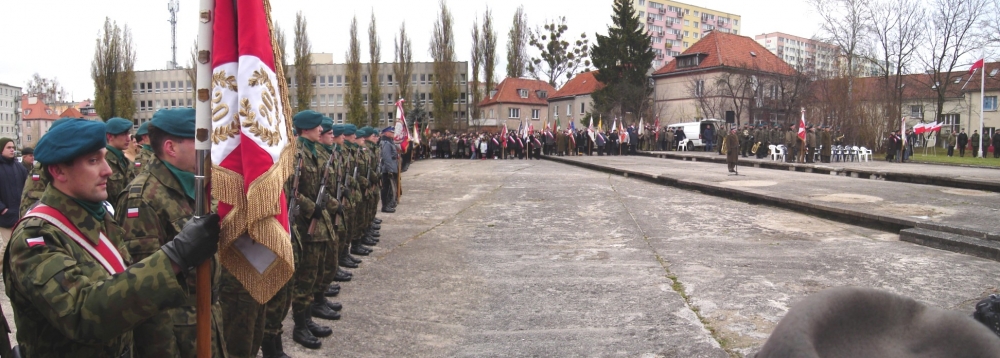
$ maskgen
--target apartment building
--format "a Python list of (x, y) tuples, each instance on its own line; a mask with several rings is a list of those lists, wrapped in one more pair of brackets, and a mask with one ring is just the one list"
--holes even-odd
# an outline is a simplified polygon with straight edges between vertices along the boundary
[(727, 12), (705, 8), (675, 1), (663, 0), (633, 0), (639, 18), (643, 20), (648, 33), (652, 36), (652, 47), (656, 55), (653, 61), (653, 71), (658, 69), (683, 52), (708, 33), (712, 31), (717, 31), (739, 35), (741, 16)]
[(22, 96), (22, 88), (2, 83), (0, 83), (0, 137), (14, 138), (16, 147), (21, 149), (18, 127), (20, 112), (20, 103)]
[(755, 41), (800, 72), (816, 74), (820, 76), (831, 77), (837, 72), (838, 58), (840, 51), (838, 46), (820, 41), (779, 32), (774, 32), (754, 36)]
[[(194, 100), (194, 88), (186, 69), (136, 71), (136, 84), (133, 89), (137, 106), (137, 124), (149, 120), (154, 112), (161, 108), (192, 107)], [(333, 63), (333, 55), (328, 53), (312, 53), (312, 81), (308, 84), (314, 88), (309, 108), (326, 115), (333, 119), (335, 123), (344, 123), (348, 111), (344, 101), (348, 91), (347, 80), (347, 65)], [(380, 125), (394, 124), (395, 116), (395, 102), (398, 98), (398, 81), (393, 72), (393, 63), (381, 63), (379, 69), (378, 78), (370, 78), (367, 64), (362, 64), (362, 94), (366, 110), (370, 100), (377, 100), (381, 109), (379, 113)], [(414, 62), (410, 80), (411, 96), (408, 102), (413, 105), (419, 102), (430, 114), (430, 122), (435, 121), (432, 107), (434, 79), (433, 62)], [(468, 74), (468, 62), (456, 62), (457, 84), (460, 88), (459, 97), (454, 106), (455, 123), (467, 123), (470, 110)], [(287, 68), (289, 87), (289, 100), (293, 105), (296, 101), (296, 90), (301, 84), (295, 82), (294, 67)], [(369, 86), (376, 85), (381, 86), (381, 99), (368, 99)]]
[(20, 125), (21, 125), (22, 142), (19, 148), (28, 147), (34, 147), (38, 140), (50, 129), (53, 122), (60, 118), (59, 113), (54, 110), (37, 97), (30, 97), (22, 94), (21, 99), (22, 116)]

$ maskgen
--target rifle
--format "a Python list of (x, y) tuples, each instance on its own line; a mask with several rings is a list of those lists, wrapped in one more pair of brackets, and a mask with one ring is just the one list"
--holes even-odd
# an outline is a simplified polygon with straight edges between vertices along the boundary
[[(314, 208), (314, 210), (325, 210), (326, 188), (330, 170), (329, 169), (335, 154), (331, 153), (324, 167), (324, 170)], [(318, 221), (314, 216), (309, 226), (307, 233), (311, 236), (314, 232)]]
[(347, 187), (348, 183), (348, 177), (345, 172), (343, 183), (338, 185), (337, 192), (335, 198), (338, 205), (338, 210), (336, 214), (334, 222), (334, 225), (335, 231), (339, 225), (337, 222), (337, 218), (343, 220), (344, 214), (342, 202), (343, 190)]
[(301, 153), (296, 153), (296, 164), (294, 172), (293, 181), (293, 186), (292, 191), (289, 196), (289, 210), (288, 208), (289, 216), (289, 222), (293, 221), (299, 210), (299, 206), (297, 203), (297, 197), (299, 185), (299, 179), (303, 163), (303, 159)]

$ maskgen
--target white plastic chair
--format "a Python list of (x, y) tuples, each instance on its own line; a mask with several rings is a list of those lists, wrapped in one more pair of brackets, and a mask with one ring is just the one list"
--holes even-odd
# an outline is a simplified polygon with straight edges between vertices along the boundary
[(777, 155), (776, 146), (772, 144), (773, 145), (768, 145), (768, 147), (770, 155), (772, 161), (777, 160)]
[(776, 157), (782, 161), (782, 162), (786, 160), (786, 158), (787, 148), (783, 145), (779, 145), (775, 147), (775, 149), (777, 153)]
[(864, 147), (860, 147), (858, 150), (859, 161), (864, 161), (871, 162), (872, 152), (871, 150)]
[(858, 146), (853, 146), (851, 147), (850, 156), (852, 161), (856, 161), (860, 162), (860, 151)]
[(679, 142), (676, 150), (679, 151), (686, 151), (687, 149), (687, 144), (689, 140), (688, 139), (684, 139)]
[(840, 145), (836, 145), (832, 147), (832, 153), (833, 159), (835, 162), (839, 162), (843, 161), (843, 155), (842, 148)]

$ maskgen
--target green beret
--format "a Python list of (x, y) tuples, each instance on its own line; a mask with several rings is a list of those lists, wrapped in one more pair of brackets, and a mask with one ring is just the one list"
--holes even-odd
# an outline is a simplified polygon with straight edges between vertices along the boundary
[(178, 108), (176, 109), (162, 109), (157, 111), (153, 116), (151, 122), (152, 126), (171, 135), (182, 138), (195, 138), (195, 110), (192, 108)]
[(357, 131), (357, 127), (353, 124), (345, 124), (344, 126), (344, 130), (343, 135), (355, 135)]
[(135, 134), (137, 136), (144, 136), (148, 135), (148, 126), (150, 122), (146, 121), (141, 124)]
[(321, 125), (323, 128), (322, 132), (325, 133), (331, 131), (332, 131), (333, 123), (332, 119), (328, 117), (324, 117)]
[(116, 135), (124, 133), (131, 130), (133, 126), (133, 122), (129, 120), (118, 117), (113, 117), (106, 122), (106, 133), (109, 134)]
[(54, 128), (57, 126), (65, 123), (72, 120), (76, 119), (78, 118), (74, 118), (64, 117), (53, 122), (51, 126), (50, 127), (50, 131), (53, 127)]
[(21, 150), (21, 154), (24, 155), (33, 155), (34, 151), (32, 147), (25, 147)]
[(300, 129), (307, 130), (315, 128), (321, 125), (324, 117), (323, 115), (315, 111), (311, 110), (306, 110), (298, 113), (293, 116), (293, 124), (295, 128)]
[(342, 124), (336, 124), (332, 126), (332, 129), (334, 136), (339, 136), (343, 135), (345, 130), (345, 126)]
[(35, 160), (43, 164), (56, 164), (70, 161), (79, 156), (99, 150), (106, 146), (106, 125), (100, 122), (82, 119), (70, 119), (57, 126), (53, 125), (49, 130), (37, 143), (35, 151)]

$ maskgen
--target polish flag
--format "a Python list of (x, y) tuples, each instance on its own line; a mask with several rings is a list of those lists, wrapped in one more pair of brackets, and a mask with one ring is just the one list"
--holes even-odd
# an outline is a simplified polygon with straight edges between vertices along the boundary
[(265, 303), (285, 285), (295, 270), (289, 229), (287, 201), (282, 186), (293, 171), (292, 165), (295, 149), (291, 142), (291, 108), (288, 101), (288, 92), (280, 59), (282, 49), (273, 48), (273, 22), (263, 0), (216, 1), (211, 42), (211, 95), (199, 96), (199, 106), (211, 104), (213, 115), (211, 136), (212, 196), (218, 200), (218, 213), (222, 217), (219, 250), (221, 262), (243, 285), (258, 302)]
[(925, 132), (925, 124), (921, 123), (917, 123), (919, 124), (915, 124), (913, 128), (915, 134), (921, 134)]

